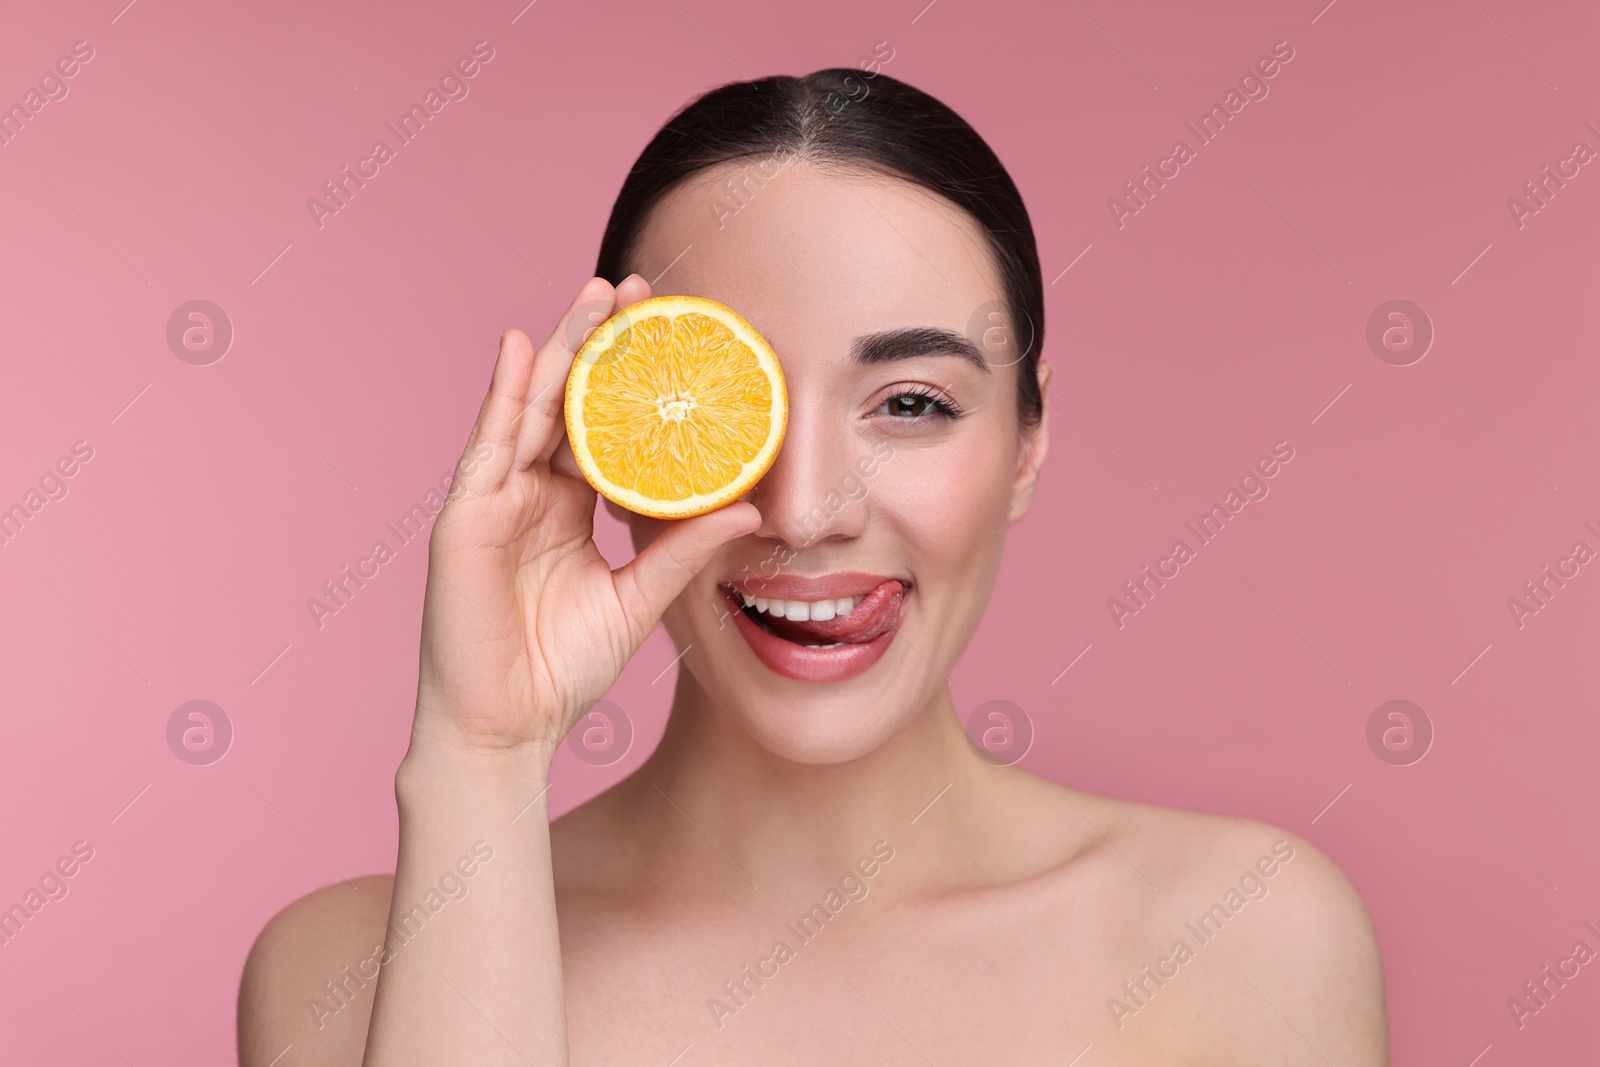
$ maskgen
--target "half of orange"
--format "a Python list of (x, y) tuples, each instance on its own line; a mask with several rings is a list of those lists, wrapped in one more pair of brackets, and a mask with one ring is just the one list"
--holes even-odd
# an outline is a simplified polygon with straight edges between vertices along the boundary
[(721, 508), (747, 493), (770, 468), (781, 445), (787, 424), (787, 391), (780, 364), (771, 346), (742, 316), (719, 302), (697, 296), (656, 296), (624, 308), (599, 326), (576, 354), (566, 386), (565, 417), (570, 446), (584, 477), (601, 495), (634, 512), (663, 519), (687, 518)]

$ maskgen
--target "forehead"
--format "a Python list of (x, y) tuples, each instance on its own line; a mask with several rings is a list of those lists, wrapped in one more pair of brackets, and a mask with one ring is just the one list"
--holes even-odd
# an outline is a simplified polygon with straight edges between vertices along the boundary
[(643, 230), (631, 268), (653, 282), (654, 293), (700, 295), (723, 302), (741, 313), (779, 349), (816, 345), (842, 352), (856, 336), (896, 326), (942, 326), (967, 335), (973, 318), (1003, 296), (991, 252), (976, 222), (957, 206), (919, 185), (892, 176), (791, 161), (758, 173), (757, 160), (709, 168), (690, 177), (657, 204)]

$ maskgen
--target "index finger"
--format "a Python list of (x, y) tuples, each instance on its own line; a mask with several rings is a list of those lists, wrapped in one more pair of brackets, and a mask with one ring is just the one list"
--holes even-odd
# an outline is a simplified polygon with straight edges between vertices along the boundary
[(637, 275), (631, 275), (615, 288), (603, 278), (593, 278), (581, 288), (571, 305), (536, 354), (527, 396), (519, 420), (514, 467), (521, 471), (537, 460), (548, 460), (565, 434), (564, 407), (566, 382), (576, 353), (594, 330), (618, 310), (650, 295), (648, 283)]

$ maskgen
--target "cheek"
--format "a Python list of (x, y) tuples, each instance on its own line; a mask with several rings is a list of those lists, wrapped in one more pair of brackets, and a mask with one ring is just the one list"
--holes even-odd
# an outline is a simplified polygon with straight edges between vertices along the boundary
[(878, 497), (875, 506), (902, 534), (912, 567), (946, 564), (963, 569), (995, 550), (996, 531), (1003, 531), (1010, 501), (1010, 478), (995, 449), (975, 440), (970, 445), (952, 441), (948, 446), (919, 449), (903, 446), (880, 474), (872, 493)]

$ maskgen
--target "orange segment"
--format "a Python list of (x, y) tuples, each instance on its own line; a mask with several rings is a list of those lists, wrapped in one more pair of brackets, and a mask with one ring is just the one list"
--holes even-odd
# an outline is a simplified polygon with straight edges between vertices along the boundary
[(776, 456), (787, 425), (787, 394), (781, 367), (770, 345), (734, 310), (707, 298), (674, 295), (650, 298), (623, 309), (600, 326), (577, 353), (567, 382), (565, 410), (568, 437), (580, 470), (600, 494), (632, 511), (660, 518), (679, 519), (708, 512), (739, 499), (767, 472)]

